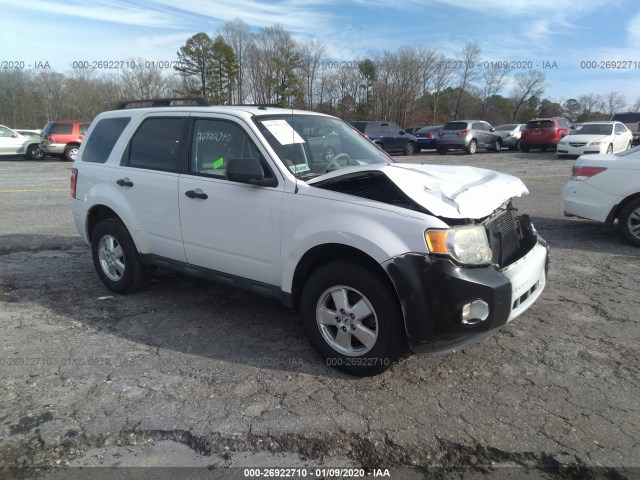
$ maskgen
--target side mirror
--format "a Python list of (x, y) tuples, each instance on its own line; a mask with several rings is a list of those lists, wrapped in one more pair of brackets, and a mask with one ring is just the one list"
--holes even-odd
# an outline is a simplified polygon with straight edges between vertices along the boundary
[(491, 132), (494, 132), (495, 130), (494, 126), (493, 128), (492, 126), (490, 129)]
[(400, 135), (404, 135), (406, 132), (404, 130), (400, 130), (399, 133)]
[(260, 163), (260, 158), (250, 158), (248, 159), (229, 159), (227, 169), (227, 179), (231, 181), (262, 186), (272, 186), (274, 182), (274, 179), (266, 179), (264, 175), (264, 171)]

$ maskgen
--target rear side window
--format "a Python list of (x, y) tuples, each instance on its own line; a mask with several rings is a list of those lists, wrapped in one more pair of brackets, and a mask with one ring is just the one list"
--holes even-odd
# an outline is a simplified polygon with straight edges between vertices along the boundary
[(65, 135), (72, 134), (73, 124), (69, 123), (55, 123), (51, 125), (48, 134), (53, 135), (57, 134), (60, 135)]
[(82, 157), (82, 161), (96, 163), (105, 163), (107, 160), (116, 142), (124, 129), (130, 121), (130, 117), (120, 117), (118, 118), (109, 118), (100, 120), (96, 125), (91, 135), (86, 142)]
[(90, 123), (81, 123), (83, 124), (79, 124), (79, 134), (82, 135), (86, 135), (86, 133), (90, 125)]
[(364, 133), (368, 124), (367, 122), (353, 122), (351, 125), (361, 132)]
[(133, 136), (129, 148), (128, 165), (134, 167), (157, 170), (172, 171), (178, 171), (178, 160), (181, 144), (183, 118), (152, 118), (144, 121)]

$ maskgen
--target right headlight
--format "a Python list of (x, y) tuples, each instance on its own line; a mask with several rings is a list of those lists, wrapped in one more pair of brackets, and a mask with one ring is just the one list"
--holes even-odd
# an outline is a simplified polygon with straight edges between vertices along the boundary
[(485, 229), (481, 226), (466, 226), (446, 229), (430, 229), (425, 231), (425, 239), (428, 247), (431, 253), (447, 255), (462, 264), (471, 265), (481, 265), (491, 263), (492, 257), (492, 252), (487, 237)]

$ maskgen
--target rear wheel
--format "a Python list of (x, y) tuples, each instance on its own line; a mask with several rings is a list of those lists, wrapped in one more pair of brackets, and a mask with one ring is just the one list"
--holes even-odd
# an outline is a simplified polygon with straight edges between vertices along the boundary
[(148, 282), (148, 271), (141, 261), (133, 240), (125, 226), (119, 219), (109, 218), (98, 223), (91, 236), (91, 247), (94, 266), (102, 282), (112, 291), (122, 294), (131, 293), (141, 289)]
[(477, 150), (477, 141), (474, 139), (472, 139), (469, 144), (467, 148), (466, 147), (466, 152), (471, 155), (475, 154)]
[(75, 161), (76, 158), (79, 150), (79, 146), (76, 145), (66, 146), (64, 153), (64, 157), (67, 161), (71, 161), (71, 162)]
[(39, 160), (43, 158), (44, 158), (44, 153), (41, 149), (38, 144), (31, 144), (33, 145), (29, 145), (27, 149), (26, 154), (27, 159), (34, 160)]
[(637, 198), (624, 207), (619, 218), (619, 223), (623, 236), (633, 245), (640, 248), (640, 198)]
[(410, 156), (414, 155), (415, 151), (415, 144), (412, 142), (408, 142), (405, 147), (405, 152), (404, 150), (405, 155)]
[(375, 375), (387, 369), (400, 355), (403, 343), (403, 324), (401, 312), (397, 300), (382, 280), (370, 270), (357, 264), (345, 262), (334, 262), (321, 267), (311, 274), (303, 289), (300, 302), (300, 311), (305, 332), (311, 343), (325, 360), (327, 364), (352, 375), (363, 376)]
[(529, 147), (521, 144), (520, 147), (521, 152), (526, 153), (529, 151)]
[(441, 155), (445, 155), (447, 153), (447, 149), (445, 148), (437, 148), (437, 153)]

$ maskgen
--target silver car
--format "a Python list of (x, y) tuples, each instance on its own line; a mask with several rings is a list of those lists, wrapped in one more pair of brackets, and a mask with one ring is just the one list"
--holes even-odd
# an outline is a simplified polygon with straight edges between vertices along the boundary
[(524, 124), (503, 124), (505, 125), (500, 125), (495, 128), (496, 133), (500, 133), (502, 136), (502, 146), (507, 147), (511, 150), (519, 150), (519, 145), (522, 132), (526, 125)]
[(463, 150), (469, 154), (475, 154), (478, 148), (484, 148), (499, 152), (502, 146), (502, 137), (489, 123), (479, 120), (460, 120), (446, 123), (438, 134), (438, 138), (436, 144), (436, 149), (439, 154), (446, 154), (448, 150)]
[(20, 156), (32, 160), (38, 160), (43, 158), (44, 154), (40, 147), (40, 141), (39, 137), (27, 136), (21, 134), (5, 126), (0, 125), (0, 155), (11, 155)]

